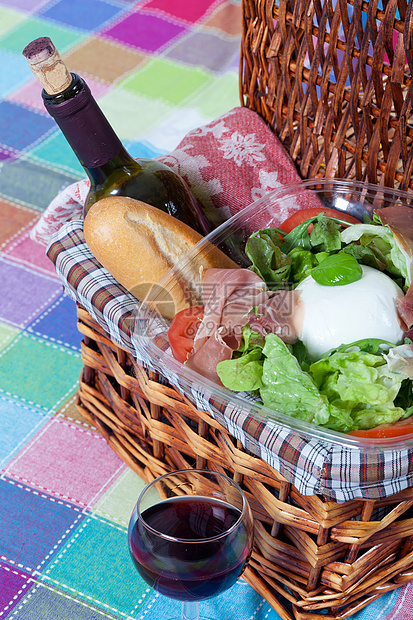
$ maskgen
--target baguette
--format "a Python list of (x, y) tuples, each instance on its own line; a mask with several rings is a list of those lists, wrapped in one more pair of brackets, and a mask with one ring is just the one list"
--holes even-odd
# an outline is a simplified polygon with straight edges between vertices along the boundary
[[(178, 312), (197, 302), (197, 295), (203, 270), (211, 267), (222, 268), (238, 268), (237, 264), (211, 243), (187, 265), (184, 273), (176, 269), (177, 264), (203, 237), (191, 228), (172, 216), (146, 203), (127, 197), (107, 197), (93, 204), (85, 217), (84, 226), (85, 239), (92, 253), (102, 266), (123, 286), (139, 300), (153, 305), (151, 299), (158, 299), (156, 307), (165, 318), (171, 319)], [(165, 294), (160, 295), (158, 284), (171, 270), (175, 270), (175, 281)]]

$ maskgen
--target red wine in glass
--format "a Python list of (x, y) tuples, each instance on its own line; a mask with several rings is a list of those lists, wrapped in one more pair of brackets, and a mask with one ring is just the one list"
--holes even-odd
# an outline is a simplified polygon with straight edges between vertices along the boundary
[(240, 487), (226, 476), (203, 470), (186, 470), (169, 474), (159, 478), (145, 488), (140, 497), (131, 518), (129, 528), (129, 548), (136, 568), (146, 582), (157, 591), (170, 598), (183, 601), (183, 618), (198, 619), (198, 602), (217, 595), (231, 587), (241, 575), (251, 554), (253, 539), (253, 526), (251, 512)]

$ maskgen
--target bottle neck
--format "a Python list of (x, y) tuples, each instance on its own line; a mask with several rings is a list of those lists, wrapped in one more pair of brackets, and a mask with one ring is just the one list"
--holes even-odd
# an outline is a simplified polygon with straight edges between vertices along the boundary
[(102, 163), (98, 166), (92, 167), (83, 166), (92, 184), (96, 187), (104, 185), (107, 179), (111, 177), (111, 175), (120, 170), (124, 171), (126, 176), (130, 170), (131, 171), (139, 165), (129, 154), (123, 146), (120, 151), (106, 163)]
[[(70, 86), (64, 91), (56, 95), (48, 95), (43, 89), (42, 96), (47, 111), (55, 120), (82, 165), (89, 176), (89, 171), (110, 164), (111, 160), (124, 158), (124, 165), (129, 165), (133, 160), (127, 152), (95, 100), (87, 84), (77, 74), (72, 74), (73, 80)], [(121, 164), (118, 160), (117, 167)]]

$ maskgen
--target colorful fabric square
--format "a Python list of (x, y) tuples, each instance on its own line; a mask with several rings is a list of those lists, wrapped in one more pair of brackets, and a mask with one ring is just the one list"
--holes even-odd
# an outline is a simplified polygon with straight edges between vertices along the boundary
[[(0, 480), (0, 525), (1, 559), (6, 562), (12, 560), (20, 566), (27, 573), (33, 575), (37, 572), (43, 570), (46, 564), (51, 560), (80, 523), (84, 520), (84, 516), (80, 510), (66, 502), (59, 501), (45, 493), (34, 492), (31, 488), (8, 478), (4, 477)], [(24, 543), (30, 540), (30, 544)]]
[(80, 412), (76, 405), (77, 401), (77, 394), (75, 394), (64, 402), (61, 406), (57, 411), (56, 416), (59, 419), (63, 419), (70, 422), (72, 424), (76, 424), (82, 427), (87, 428), (90, 430), (94, 430), (94, 427), (86, 421)]
[(19, 334), (19, 330), (0, 322), (0, 352), (4, 348)]
[(0, 102), (0, 130), (1, 142), (8, 145), (10, 150), (17, 151), (25, 150), (37, 141), (45, 137), (51, 130), (55, 129), (54, 123), (52, 119), (42, 115), (37, 114), (29, 110), (6, 101)]
[[(0, 61), (2, 69), (0, 73), (0, 97), (4, 98), (5, 97), (23, 84), (29, 78), (30, 74), (27, 64), (25, 60), (8, 51), (0, 49)], [(4, 108), (2, 114), (6, 114)]]
[(155, 158), (161, 155), (165, 152), (161, 147), (154, 147), (151, 142), (143, 141), (131, 141), (125, 140), (124, 143), (125, 147), (133, 157), (138, 158)]
[(92, 31), (103, 26), (107, 22), (118, 17), (121, 13), (123, 9), (103, 0), (71, 0), (69, 3), (64, 0), (59, 2), (55, 3), (49, 3), (44, 10), (39, 13), (43, 18), (72, 27), (77, 28), (81, 25), (83, 29)]
[(145, 4), (144, 10), (151, 11), (155, 11), (166, 16), (179, 19), (188, 22), (196, 22), (202, 18), (211, 11), (212, 3), (208, 0), (199, 0), (190, 3), (186, 0), (178, 0), (171, 2), (168, 0), (149, 0), (149, 2)]
[(55, 496), (82, 507), (86, 507), (98, 500), (100, 496), (105, 490), (106, 482), (102, 484), (102, 480), (110, 480), (118, 475), (126, 467), (109, 447), (101, 435), (69, 423), (62, 419), (52, 418), (42, 430), (26, 447), (25, 451), (17, 456), (6, 468), (7, 474), (17, 480), (23, 480), (33, 488), (40, 490), (45, 490)]
[(2, 0), (2, 5), (7, 6), (13, 7), (13, 9), (18, 10), (30, 12), (40, 8), (44, 5), (44, 0)]
[(0, 560), (0, 608), (3, 614), (12, 614), (23, 597), (30, 592), (34, 585), (33, 580), (24, 573), (21, 568), (7, 566), (7, 565)]
[[(54, 557), (42, 572), (45, 582), (52, 583), (64, 590), (66, 583), (77, 592), (80, 599), (84, 598), (96, 606), (106, 609), (110, 612), (117, 612), (124, 617), (136, 617), (150, 596), (151, 590), (138, 574), (134, 566), (129, 552), (127, 540), (127, 530), (103, 519), (90, 517), (85, 519), (82, 524), (68, 541), (65, 547), (59, 555)], [(91, 574), (94, 578), (90, 579)]]
[(0, 37), (9, 30), (17, 26), (20, 22), (24, 20), (24, 16), (19, 14), (19, 13), (12, 9), (4, 8), (0, 6)]
[(0, 258), (0, 262), (2, 273), (2, 294), (0, 297), (0, 319), (16, 327), (25, 327), (45, 309), (51, 303), (57, 298), (61, 291), (61, 287), (55, 278), (49, 277), (34, 273), (10, 260), (4, 258)]
[(46, 411), (55, 410), (76, 391), (81, 368), (80, 357), (77, 353), (22, 332), (19, 336), (14, 339), (9, 346), (2, 350), (0, 356), (0, 393), (7, 394), (17, 397), (25, 403)]
[(14, 239), (18, 234), (32, 227), (38, 215), (35, 211), (26, 208), (11, 204), (7, 201), (0, 199), (0, 250), (4, 248), (10, 240)]
[(81, 336), (76, 328), (76, 308), (72, 301), (65, 295), (61, 294), (48, 308), (27, 327), (27, 331), (46, 340), (76, 351), (80, 351), (80, 344)]
[(229, 40), (214, 34), (200, 32), (190, 35), (175, 45), (166, 55), (169, 58), (180, 62), (206, 68), (213, 72), (222, 72), (232, 61), (232, 59), (237, 53), (239, 46), (238, 40)]
[[(54, 169), (45, 167), (39, 163), (35, 163), (21, 158), (10, 163), (6, 161), (3, 165), (1, 171), (1, 193), (2, 197), (21, 205), (31, 207), (42, 212), (45, 208), (62, 189), (79, 178), (79, 174), (67, 174)], [(9, 148), (4, 152), (10, 153)], [(1, 103), (0, 105), (0, 115), (1, 113)], [(14, 139), (9, 140), (14, 142)]]
[(171, 104), (177, 105), (186, 99), (191, 93), (195, 92), (207, 83), (211, 78), (201, 70), (188, 68), (175, 63), (162, 60), (154, 60), (147, 64), (143, 69), (136, 73), (132, 73), (121, 85), (124, 89), (155, 99), (162, 99)]
[(128, 15), (120, 22), (103, 32), (104, 35), (110, 39), (137, 49), (148, 52), (160, 52), (166, 45), (170, 44), (184, 34), (186, 30), (184, 26), (151, 14), (135, 12)]
[[(191, 101), (191, 105), (205, 118), (217, 118), (222, 116), (224, 110), (232, 109), (233, 103), (233, 98), (231, 94), (238, 86), (238, 79), (235, 71), (222, 74), (209, 84)], [(198, 127), (206, 123), (198, 123)]]
[(71, 67), (73, 71), (83, 76), (92, 76), (100, 80), (111, 83), (118, 79), (122, 75), (128, 73), (138, 66), (142, 66), (147, 59), (147, 55), (134, 49), (125, 48), (110, 41), (99, 37), (93, 37), (80, 48), (76, 48), (67, 54), (65, 58), (67, 65)]
[(13, 239), (4, 247), (4, 256), (10, 259), (15, 263), (28, 267), (33, 270), (47, 275), (54, 279), (56, 275), (55, 271), (39, 245), (33, 241), (30, 235), (30, 230), (27, 230)]
[(120, 616), (116, 613), (112, 615), (108, 609), (98, 609), (91, 601), (79, 600), (79, 596), (77, 592), (61, 590), (58, 588), (51, 588), (50, 584), (45, 585), (41, 583), (37, 583), (31, 589), (28, 595), (18, 602), (13, 601), (13, 611), (6, 618), (6, 620), (36, 620), (40, 618), (58, 620), (67, 620), (71, 619), (82, 620), (119, 620)]
[(8, 94), (7, 100), (23, 107), (29, 108), (34, 111), (41, 113), (44, 113), (44, 107), (41, 95), (42, 87), (38, 80), (33, 78), (24, 83), (23, 85)]
[[(196, 98), (185, 106), (185, 116), (182, 116), (182, 112), (177, 110), (170, 111), (164, 118), (160, 119), (158, 124), (147, 134), (147, 138), (151, 144), (157, 144), (163, 151), (164, 156), (173, 151), (176, 145), (176, 137), (177, 133), (189, 132), (204, 125), (210, 111), (205, 113), (202, 109), (202, 105), (197, 105)], [(222, 101), (219, 101), (216, 109), (222, 110)], [(201, 88), (200, 95), (200, 99), (203, 99), (205, 90)]]
[(44, 412), (38, 410), (33, 407), (7, 397), (0, 394), (0, 469), (4, 469), (10, 461), (28, 440), (45, 425), (50, 417)]
[[(158, 125), (166, 117), (170, 116), (172, 108), (165, 99), (153, 99), (127, 89), (121, 83), (116, 89), (108, 92), (99, 102), (100, 106), (114, 128), (116, 132), (123, 142), (130, 141), (137, 141), (140, 136), (145, 135), (148, 129)], [(138, 112), (128, 121), (127, 110), (132, 108)]]
[(205, 26), (212, 28), (215, 28), (225, 33), (230, 36), (239, 38), (242, 31), (242, 23), (240, 9), (239, 5), (229, 0), (228, 1), (221, 3), (213, 13), (209, 16), (205, 22)]
[(80, 43), (86, 36), (77, 29), (62, 26), (51, 21), (40, 17), (28, 16), (28, 18), (7, 34), (0, 39), (0, 48), (14, 53), (21, 57), (22, 51), (28, 42), (39, 37), (43, 36), (47, 33), (61, 53), (65, 52), (75, 45)]
[(92, 508), (93, 513), (103, 518), (126, 528), (128, 527), (130, 517), (135, 506), (138, 498), (145, 485), (143, 481), (130, 469), (126, 468), (98, 500)]

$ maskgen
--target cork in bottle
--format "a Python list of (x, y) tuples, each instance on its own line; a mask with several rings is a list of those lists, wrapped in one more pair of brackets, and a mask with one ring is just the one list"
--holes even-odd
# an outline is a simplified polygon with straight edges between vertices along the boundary
[(24, 48), (23, 53), (32, 71), (43, 87), (46, 92), (50, 95), (59, 94), (69, 87), (73, 78), (60, 56), (53, 43), (49, 37), (41, 37), (32, 41)]

